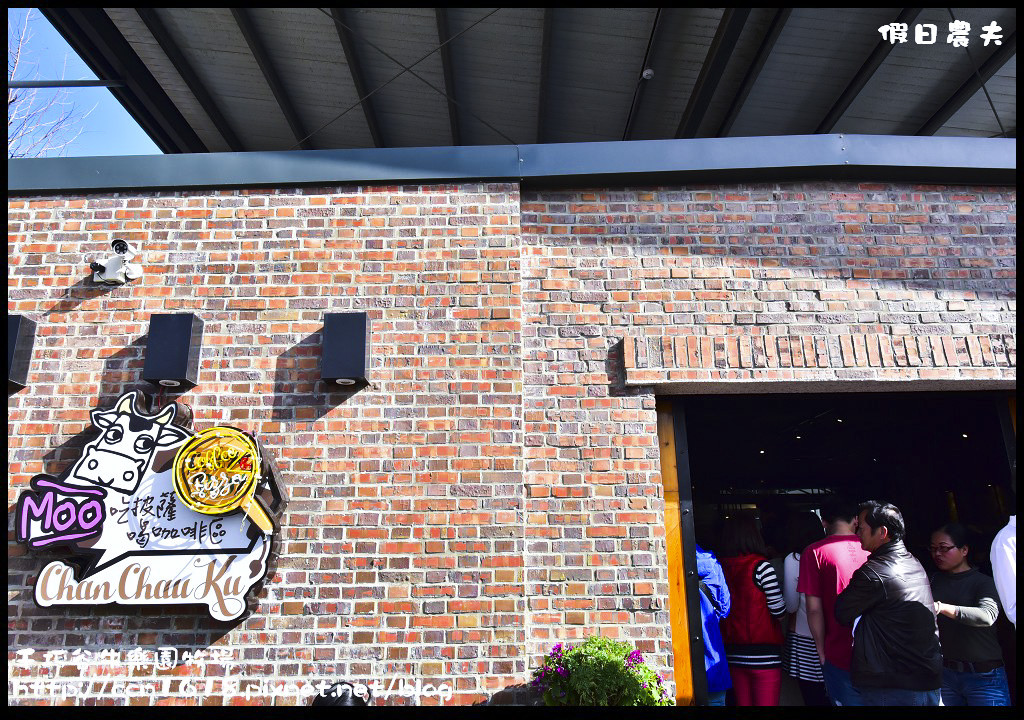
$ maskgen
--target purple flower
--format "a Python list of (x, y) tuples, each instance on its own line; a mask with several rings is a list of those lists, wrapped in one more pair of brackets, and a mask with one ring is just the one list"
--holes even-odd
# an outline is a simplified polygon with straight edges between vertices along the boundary
[(643, 663), (643, 657), (639, 650), (634, 650), (625, 658), (624, 663), (626, 667), (631, 669)]

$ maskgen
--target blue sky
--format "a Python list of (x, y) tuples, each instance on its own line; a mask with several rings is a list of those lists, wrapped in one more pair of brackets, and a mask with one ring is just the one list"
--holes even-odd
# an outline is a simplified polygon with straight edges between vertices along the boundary
[[(83, 121), (81, 135), (61, 154), (68, 156), (125, 155), (160, 154), (160, 150), (121, 105), (107, 88), (82, 88), (62, 90), (81, 112), (92, 110)], [(97, 78), (38, 10), (32, 9), (29, 24), (31, 35), (22, 64), (15, 79), (64, 80), (95, 79)], [(12, 34), (23, 24), (28, 8), (8, 8), (9, 50)], [(41, 99), (47, 94), (56, 94), (58, 90), (40, 89), (37, 96)], [(26, 59), (33, 67), (25, 66)]]

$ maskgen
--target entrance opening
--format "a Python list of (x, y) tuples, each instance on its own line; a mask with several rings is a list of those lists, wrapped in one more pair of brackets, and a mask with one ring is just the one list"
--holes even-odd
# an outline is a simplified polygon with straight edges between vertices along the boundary
[(787, 513), (818, 509), (826, 496), (836, 493), (854, 500), (874, 499), (895, 503), (903, 513), (908, 527), (908, 547), (924, 559), (930, 531), (950, 519), (994, 535), (1013, 511), (1008, 507), (1009, 461), (998, 411), (1007, 398), (979, 393), (875, 393), (867, 394), (763, 395), (702, 396), (684, 399), (689, 459), (698, 542), (707, 537), (724, 514), (743, 505), (755, 505), (768, 543), (779, 547)]
[[(1014, 427), (1011, 423), (1007, 393), (923, 393), (851, 393), (688, 396), (675, 398), (676, 425), (684, 425), (685, 448), (680, 448), (680, 491), (688, 480), (692, 490), (694, 534), (698, 544), (717, 551), (719, 526), (729, 513), (749, 509), (759, 518), (766, 542), (780, 556), (785, 554), (788, 522), (797, 512), (819, 510), (830, 497), (836, 494), (857, 502), (870, 499), (897, 504), (907, 524), (906, 545), (930, 573), (934, 568), (926, 550), (932, 530), (951, 520), (965, 525), (972, 533), (971, 560), (989, 575), (988, 549), (993, 537), (1015, 511), (1009, 480), (1011, 462), (1015, 460)], [(1010, 625), (1010, 648), (1003, 648), (1009, 676), (1013, 677), (1013, 637)], [(793, 686), (782, 697), (793, 705)]]

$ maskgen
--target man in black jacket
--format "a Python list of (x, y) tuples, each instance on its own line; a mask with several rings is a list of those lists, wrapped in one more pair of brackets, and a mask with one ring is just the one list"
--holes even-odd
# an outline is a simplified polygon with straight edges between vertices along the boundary
[(916, 558), (907, 551), (903, 542), (904, 524), (902, 513), (893, 505), (870, 501), (861, 505), (856, 530), (863, 548), (871, 553), (868, 559), (853, 575), (850, 583), (837, 599), (835, 614), (840, 624), (853, 625), (854, 645), (851, 672), (853, 685), (860, 691), (864, 705), (900, 705), (939, 706), (942, 667), (941, 653), (930, 587), (926, 572)]

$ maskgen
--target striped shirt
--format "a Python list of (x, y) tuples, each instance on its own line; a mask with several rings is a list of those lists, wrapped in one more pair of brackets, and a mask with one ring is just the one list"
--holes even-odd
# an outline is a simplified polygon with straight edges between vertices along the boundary
[(811, 682), (824, 682), (822, 667), (819, 660), (815, 643), (812, 638), (794, 633), (790, 633), (787, 637), (783, 655), (783, 667), (786, 673), (796, 679)]
[(785, 557), (784, 574), (784, 593), (788, 612), (796, 612), (795, 625), (790, 628), (784, 644), (782, 663), (784, 671), (790, 676), (799, 680), (820, 683), (824, 682), (822, 668), (815, 643), (811, 636), (806, 616), (806, 607), (804, 595), (797, 592), (800, 561), (800, 553), (791, 553)]
[(780, 618), (786, 614), (786, 608), (785, 601), (777, 574), (769, 562), (765, 561), (755, 566), (753, 578), (756, 586), (765, 593), (769, 611), (775, 618)]
[[(726, 645), (726, 651), (728, 662), (735, 665), (753, 667), (768, 668), (781, 666), (781, 646), (770, 644), (753, 644), (749, 645)], [(785, 601), (777, 574), (772, 566), (765, 560), (754, 566), (753, 579), (755, 586), (764, 593), (769, 612), (776, 618), (782, 618), (786, 612)]]

